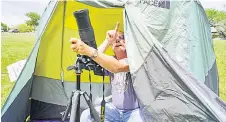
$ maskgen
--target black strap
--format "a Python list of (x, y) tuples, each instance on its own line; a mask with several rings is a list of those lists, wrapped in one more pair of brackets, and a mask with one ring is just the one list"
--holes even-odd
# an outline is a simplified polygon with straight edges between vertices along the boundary
[(92, 90), (91, 77), (91, 71), (90, 73), (91, 70), (89, 68), (89, 77), (90, 89), (90, 95), (89, 95), (91, 102), (92, 100)]
[(104, 94), (105, 89), (104, 80), (105, 75), (104, 70), (105, 69), (102, 69), (103, 75), (103, 98), (101, 104), (101, 114), (100, 119), (101, 117), (101, 122), (104, 122), (105, 116), (105, 103), (106, 105)]
[[(89, 97), (91, 104), (92, 102), (92, 90), (91, 77), (91, 70), (90, 66), (88, 66), (89, 72), (89, 77), (90, 91)], [(90, 113), (92, 119), (94, 116), (92, 111), (90, 107)]]
[(105, 97), (104, 95), (105, 87), (104, 83), (105, 73), (103, 68), (103, 101)]

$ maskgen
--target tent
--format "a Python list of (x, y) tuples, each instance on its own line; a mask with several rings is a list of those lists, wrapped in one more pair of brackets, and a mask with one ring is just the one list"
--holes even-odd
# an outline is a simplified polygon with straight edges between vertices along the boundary
[[(140, 108), (146, 120), (152, 122), (173, 121), (178, 122), (195, 121), (222, 122), (226, 121), (226, 105), (218, 96), (218, 78), (216, 64), (216, 59), (213, 48), (210, 28), (204, 11), (200, 3), (194, 0), (186, 1), (153, 0), (125, 1), (121, 0), (89, 1), (51, 1), (45, 11), (41, 18), (37, 34), (37, 40), (25, 66), (7, 100), (2, 109), (2, 122), (23, 122), (29, 116), (31, 120), (61, 120), (62, 113), (65, 109), (71, 92), (76, 86), (75, 72), (66, 70), (68, 66), (74, 63), (76, 54), (71, 52), (69, 41), (71, 37), (79, 37), (76, 23), (72, 13), (77, 10), (87, 8), (89, 9), (91, 21), (95, 33), (95, 37), (98, 45), (104, 40), (106, 31), (114, 28), (116, 21), (121, 23), (120, 30), (124, 30), (126, 40), (128, 60), (133, 81), (133, 85), (140, 105)], [(102, 97), (102, 77), (92, 75), (92, 84), (93, 102)], [(82, 79), (81, 90), (89, 91), (88, 71), (83, 71), (81, 79)], [(110, 89), (109, 78), (105, 83), (105, 96), (110, 95)], [(88, 108), (82, 98), (81, 108)], [(111, 49), (106, 52), (112, 54)]]

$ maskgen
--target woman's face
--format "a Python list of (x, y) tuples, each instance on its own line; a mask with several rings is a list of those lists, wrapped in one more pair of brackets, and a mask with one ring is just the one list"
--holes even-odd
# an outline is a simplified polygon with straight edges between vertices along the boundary
[(124, 52), (126, 49), (125, 45), (125, 41), (123, 33), (119, 32), (118, 33), (116, 39), (116, 40), (112, 45), (112, 49), (115, 53), (120, 52)]

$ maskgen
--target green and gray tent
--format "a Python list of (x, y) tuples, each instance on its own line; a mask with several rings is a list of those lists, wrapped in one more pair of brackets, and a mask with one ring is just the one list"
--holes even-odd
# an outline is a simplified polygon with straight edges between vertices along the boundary
[[(71, 51), (69, 40), (72, 37), (79, 37), (78, 30), (73, 14), (74, 11), (82, 9), (89, 9), (91, 22), (94, 30), (97, 46), (105, 39), (106, 30), (114, 29), (115, 23), (119, 21), (121, 24), (121, 31), (124, 31), (126, 42), (128, 59), (133, 82), (133, 86), (137, 95), (142, 113), (147, 121), (154, 122), (172, 121), (179, 122), (197, 121), (214, 122), (226, 122), (226, 104), (219, 98), (218, 77), (216, 65), (216, 59), (213, 48), (209, 23), (205, 14), (204, 10), (199, 2), (195, 0), (178, 1), (168, 0), (105, 0), (85, 1), (76, 2), (74, 1), (51, 1), (42, 16), (37, 34), (37, 40), (34, 47), (22, 72), (2, 109), (2, 122), (23, 122), (28, 117), (33, 121), (60, 121), (62, 116), (61, 114), (66, 108), (71, 91), (76, 88), (76, 77), (74, 72), (66, 70), (68, 66), (74, 63), (76, 54)], [(102, 95), (102, 77), (92, 75), (92, 85), (93, 101), (97, 101)], [(89, 71), (84, 71), (81, 78), (81, 89), (85, 91), (89, 92)], [(111, 89), (108, 78), (105, 83), (105, 96), (111, 95)], [(82, 98), (81, 108), (87, 108), (87, 106)], [(107, 50), (107, 54), (112, 54), (111, 50)]]

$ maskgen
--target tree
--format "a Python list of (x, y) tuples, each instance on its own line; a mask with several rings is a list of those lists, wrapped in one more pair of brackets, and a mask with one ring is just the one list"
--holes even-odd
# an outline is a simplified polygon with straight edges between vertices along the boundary
[[(217, 10), (215, 9), (206, 9), (205, 11), (211, 26), (212, 27), (214, 27), (217, 31), (218, 34), (217, 37), (226, 38), (226, 12)], [(215, 37), (214, 35), (213, 33), (213, 37)]]
[(21, 32), (31, 32), (33, 30), (32, 27), (25, 24), (21, 24), (17, 26), (17, 27), (20, 33)]
[(28, 12), (30, 13), (26, 13), (26, 16), (30, 18), (30, 20), (27, 20), (26, 23), (28, 26), (32, 26), (35, 32), (36, 25), (37, 27), (39, 23), (38, 23), (40, 19), (40, 15), (34, 12)]
[(218, 15), (218, 19), (219, 21), (218, 22), (222, 21), (223, 19), (225, 22), (226, 18), (226, 12), (222, 11), (219, 11)]
[(210, 22), (217, 23), (220, 21), (225, 20), (226, 18), (226, 12), (217, 10), (215, 9), (206, 9), (205, 11)]
[(8, 26), (5, 24), (1, 22), (1, 27), (4, 31), (8, 31)]

